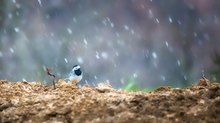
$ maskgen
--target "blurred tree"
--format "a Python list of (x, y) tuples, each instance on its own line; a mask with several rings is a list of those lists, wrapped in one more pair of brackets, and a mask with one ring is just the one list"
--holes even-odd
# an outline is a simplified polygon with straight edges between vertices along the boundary
[(4, 14), (5, 6), (5, 0), (1, 0), (0, 3), (0, 28), (1, 26), (0, 30), (2, 31), (2, 28), (4, 23), (5, 13)]
[[(1, 41), (2, 39), (3, 38), (1, 38), (4, 31), (3, 25), (4, 27), (5, 13), (4, 14), (5, 6), (5, 0), (1, 0), (0, 3), (0, 39)], [(2, 51), (1, 53), (3, 47), (2, 43), (0, 40), (0, 57), (2, 55)], [(2, 63), (3, 63), (1, 57), (0, 60), (0, 69), (1, 71), (3, 66)]]
[(214, 65), (214, 67), (209, 70), (209, 73), (211, 77), (211, 81), (213, 81), (220, 82), (220, 55), (216, 52), (215, 52), (212, 58)]
[[(190, 85), (194, 78), (192, 73), (193, 65), (193, 60), (194, 58), (192, 48), (191, 48), (195, 42), (194, 36), (194, 32), (196, 32), (197, 28), (197, 23), (199, 16), (197, 9), (193, 9), (184, 1), (180, 1), (172, 0), (170, 1), (155, 1), (161, 10), (161, 14), (162, 18), (167, 18), (171, 17), (172, 21), (171, 23), (169, 22), (172, 29), (172, 33), (174, 34), (174, 39), (180, 47), (182, 51), (182, 55), (177, 56), (178, 59), (180, 59), (182, 65), (180, 66), (181, 78), (182, 78), (181, 83), (177, 83), (176, 82), (177, 86), (181, 86), (184, 87)], [(178, 22), (173, 22), (175, 20)], [(173, 9), (168, 9), (171, 8)]]
[(182, 69), (184, 74), (184, 79), (182, 85), (184, 87), (188, 86), (193, 80), (192, 81), (193, 75), (192, 77), (193, 60), (193, 52), (191, 47), (192, 47), (194, 40), (194, 35), (193, 35), (196, 30), (198, 15), (197, 11), (195, 10), (188, 9), (187, 14), (188, 16), (186, 20), (185, 21), (185, 26), (184, 33), (180, 32), (182, 34), (181, 38), (179, 37), (175, 40), (182, 39), (182, 46), (184, 55), (183, 58), (183, 65)]

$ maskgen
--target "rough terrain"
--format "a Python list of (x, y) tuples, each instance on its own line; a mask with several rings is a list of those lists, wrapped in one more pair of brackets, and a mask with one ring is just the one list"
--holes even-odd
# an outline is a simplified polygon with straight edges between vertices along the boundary
[(72, 122), (77, 123), (81, 122), (96, 123), (119, 123), (158, 122), (190, 122), (194, 123), (197, 122), (201, 123), (206, 122), (211, 122), (220, 123), (220, 83), (212, 83), (203, 78), (199, 83), (187, 88), (181, 89), (166, 87), (161, 87), (149, 93), (143, 92), (129, 92), (122, 90), (118, 90), (111, 88), (111, 86), (107, 84), (100, 84), (95, 88), (85, 85), (81, 88), (75, 86), (70, 84), (66, 84), (61, 81), (56, 85), (56, 89), (53, 89), (53, 86), (47, 86), (37, 82), (18, 82), (14, 83), (3, 80), (0, 81), (0, 123), (17, 122), (32, 122), (36, 123), (47, 122), (64, 122), (68, 123)]

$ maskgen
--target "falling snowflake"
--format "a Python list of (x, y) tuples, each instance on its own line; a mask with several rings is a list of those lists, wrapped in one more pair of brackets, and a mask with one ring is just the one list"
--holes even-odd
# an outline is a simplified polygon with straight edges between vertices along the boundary
[(133, 77), (136, 78), (138, 77), (137, 73), (133, 73)]
[(128, 31), (129, 29), (128, 25), (124, 25), (124, 29)]
[(168, 48), (169, 46), (169, 45), (167, 41), (165, 43)]
[(39, 5), (42, 6), (42, 4), (41, 0), (38, 0)]
[(22, 78), (23, 83), (24, 82), (26, 82), (28, 81), (24, 78)]
[(123, 78), (120, 79), (121, 84), (124, 84), (125, 82)]
[(72, 30), (69, 28), (67, 28), (68, 33), (71, 34), (72, 34)]
[(88, 43), (85, 37), (83, 40), (83, 41), (86, 46)]
[(160, 77), (164, 82), (166, 79), (164, 75), (161, 75)]
[(100, 59), (99, 53), (96, 51), (96, 58), (99, 59)]
[(114, 23), (111, 22), (110, 25), (113, 29), (114, 26)]
[(73, 21), (75, 23), (77, 23), (77, 20), (74, 16)]
[(84, 62), (82, 58), (81, 57), (77, 57), (77, 61), (80, 65), (81, 64)]
[(154, 16), (153, 13), (151, 9), (149, 9), (148, 12), (148, 16), (151, 20)]
[(21, 30), (17, 27), (15, 27), (14, 30), (15, 32), (19, 32)]
[(10, 12), (8, 15), (9, 20), (10, 18), (11, 20), (13, 16)]
[(64, 60), (67, 64), (68, 62), (67, 58), (64, 58)]
[(106, 52), (102, 52), (101, 54), (102, 58), (107, 59), (108, 58), (108, 54)]
[(94, 79), (98, 80), (97, 79), (97, 76), (95, 74)]
[(11, 48), (9, 49), (11, 53), (14, 53), (14, 50), (15, 49)]
[(177, 60), (178, 67), (179, 66), (181, 65), (180, 60)]
[(156, 17), (156, 22), (159, 23), (160, 23), (159, 19), (157, 18)]
[(157, 54), (154, 52), (152, 52), (153, 59), (154, 57), (156, 59), (157, 58)]
[(168, 18), (170, 23), (173, 23), (173, 19), (170, 17)]

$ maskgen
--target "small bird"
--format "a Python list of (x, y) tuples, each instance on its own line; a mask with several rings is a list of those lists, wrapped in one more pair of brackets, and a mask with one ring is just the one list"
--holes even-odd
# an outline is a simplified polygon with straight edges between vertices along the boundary
[(81, 70), (79, 65), (74, 65), (67, 78), (63, 79), (66, 80), (70, 80), (67, 82), (70, 82), (74, 84), (76, 84), (81, 81), (83, 74)]

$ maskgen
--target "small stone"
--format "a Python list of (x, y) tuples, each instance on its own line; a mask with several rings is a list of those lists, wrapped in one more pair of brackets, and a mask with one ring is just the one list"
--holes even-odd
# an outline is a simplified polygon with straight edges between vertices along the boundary
[(113, 90), (112, 86), (110, 84), (106, 83), (99, 83), (96, 88), (96, 90), (102, 93), (109, 92)]

